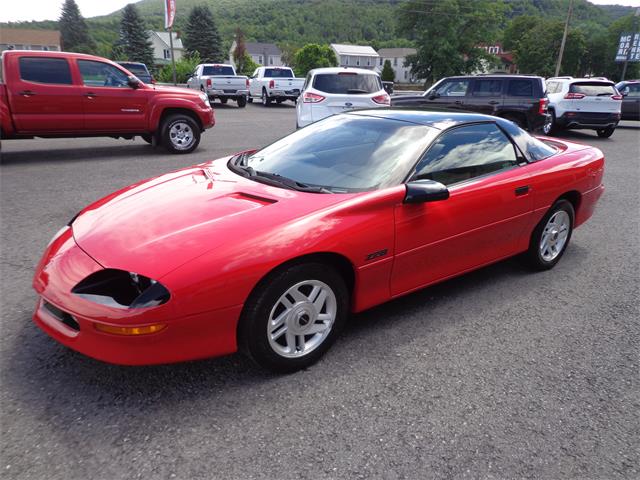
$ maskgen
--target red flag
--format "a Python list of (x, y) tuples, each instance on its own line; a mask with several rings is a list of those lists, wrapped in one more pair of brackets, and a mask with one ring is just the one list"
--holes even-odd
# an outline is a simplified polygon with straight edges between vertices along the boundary
[(169, 29), (173, 26), (176, 10), (176, 3), (175, 5), (176, 0), (165, 0), (165, 29)]

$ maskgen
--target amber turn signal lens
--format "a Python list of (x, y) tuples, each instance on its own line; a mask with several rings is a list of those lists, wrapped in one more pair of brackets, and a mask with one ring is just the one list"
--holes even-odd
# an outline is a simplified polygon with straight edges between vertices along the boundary
[(96, 330), (107, 333), (118, 335), (124, 335), (128, 336), (152, 334), (160, 331), (166, 328), (167, 324), (158, 324), (148, 325), (136, 327), (121, 327), (102, 324), (94, 323)]

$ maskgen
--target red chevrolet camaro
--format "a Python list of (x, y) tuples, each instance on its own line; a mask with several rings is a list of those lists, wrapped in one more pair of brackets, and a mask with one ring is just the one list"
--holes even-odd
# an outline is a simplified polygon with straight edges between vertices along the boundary
[(558, 262), (567, 246), (574, 228), (587, 221), (603, 191), (604, 157), (599, 149), (554, 139), (536, 139), (506, 120), (475, 114), (380, 109), (340, 114), (308, 126), (260, 150), (250, 151), (191, 167), (132, 185), (85, 208), (53, 238), (37, 268), (33, 285), (39, 296), (33, 320), (48, 334), (69, 347), (97, 359), (118, 364), (152, 364), (182, 361), (228, 354), (240, 349), (262, 366), (277, 371), (292, 371), (312, 364), (330, 347), (351, 312), (358, 312), (432, 284), (520, 253), (535, 269), (549, 269)]

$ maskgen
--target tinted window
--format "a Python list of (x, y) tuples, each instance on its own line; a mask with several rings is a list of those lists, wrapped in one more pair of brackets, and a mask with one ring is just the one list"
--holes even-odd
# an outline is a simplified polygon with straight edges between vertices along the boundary
[(383, 89), (380, 78), (376, 75), (372, 74), (363, 74), (349, 73), (348, 72), (335, 74), (320, 74), (315, 76), (313, 86), (316, 89), (323, 92), (335, 94), (367, 94), (376, 92)]
[(603, 96), (608, 95), (608, 96), (617, 94), (613, 85), (611, 84), (599, 82), (583, 82), (579, 83), (574, 83), (570, 85), (569, 93), (578, 93), (582, 94), (586, 96)]
[(545, 143), (530, 135), (512, 122), (500, 121), (501, 126), (511, 137), (529, 161), (536, 161), (541, 160), (555, 154), (557, 150), (552, 146)]
[(390, 119), (366, 117), (357, 115), (335, 115), (299, 130), (250, 156), (246, 164), (256, 170), (278, 174), (309, 185), (324, 186), (337, 192), (366, 191), (400, 184), (437, 131), (429, 127)]
[(446, 81), (439, 85), (434, 92), (440, 96), (465, 96), (467, 92), (469, 85), (469, 80), (463, 79), (458, 80), (450, 80)]
[(34, 82), (52, 84), (72, 84), (71, 75), (69, 65), (66, 59), (58, 58), (34, 57), (21, 57), (19, 61), (20, 75), (22, 80)]
[(295, 77), (291, 69), (270, 68), (265, 69), (264, 77), (275, 78), (288, 78)]
[(446, 133), (434, 142), (418, 165), (414, 179), (430, 179), (449, 185), (515, 166), (517, 162), (514, 146), (502, 131), (494, 124), (481, 124), (456, 128)]
[(531, 80), (510, 80), (508, 88), (508, 96), (514, 96), (533, 97), (533, 85)]
[(473, 96), (496, 96), (501, 95), (502, 89), (502, 80), (498, 79), (486, 79), (482, 80), (475, 80), (473, 90)]
[(627, 91), (626, 97), (629, 98), (634, 97), (632, 98), (639, 97), (640, 97), (640, 83), (634, 83), (630, 84), (626, 84), (626, 86), (619, 88), (621, 92), (625, 90)]
[(204, 66), (203, 69), (202, 75), (207, 76), (234, 76), (235, 72), (231, 66), (215, 65), (217, 66)]
[(79, 60), (77, 61), (84, 85), (88, 86), (103, 87), (117, 87), (119, 88), (128, 87), (128, 76), (121, 70), (111, 65), (102, 62), (85, 60)]
[(122, 63), (121, 65), (125, 68), (130, 72), (136, 75), (141, 75), (146, 76), (150, 75), (145, 65), (135, 64), (128, 64)]

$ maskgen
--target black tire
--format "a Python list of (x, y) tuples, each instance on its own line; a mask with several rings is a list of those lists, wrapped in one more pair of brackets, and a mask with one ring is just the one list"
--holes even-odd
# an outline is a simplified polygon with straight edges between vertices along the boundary
[(555, 114), (554, 110), (549, 110), (550, 119), (549, 123), (544, 125), (541, 133), (548, 136), (556, 135), (562, 129), (557, 123)]
[[(161, 142), (168, 151), (175, 154), (184, 154), (189, 153), (196, 149), (200, 141), (201, 134), (199, 125), (192, 118), (187, 115), (181, 114), (167, 116), (162, 125), (161, 132)], [(191, 140), (182, 147), (177, 139), (173, 135), (172, 128), (176, 127), (179, 131), (182, 124), (182, 129), (186, 130), (190, 136)]]
[(237, 106), (240, 108), (245, 108), (247, 103), (247, 99), (245, 96), (241, 96), (237, 98)]
[(611, 137), (615, 130), (615, 127), (608, 127), (610, 128), (596, 130), (598, 137), (603, 138), (607, 138)]
[(267, 107), (271, 105), (272, 100), (268, 95), (265, 89), (262, 90), (261, 101), (263, 106)]
[(222, 98), (219, 98), (221, 104), (227, 104), (228, 98), (224, 97), (220, 97)]
[(149, 144), (153, 145), (153, 135), (151, 134), (145, 134), (140, 136), (143, 140)]
[[(539, 271), (548, 270), (554, 267), (563, 255), (571, 239), (575, 217), (575, 213), (573, 205), (564, 198), (555, 202), (536, 227), (532, 234), (528, 251), (524, 255), (524, 259), (530, 268)], [(548, 233), (550, 239), (557, 238), (552, 241), (556, 241), (562, 233), (562, 230), (554, 234), (553, 229), (545, 232), (552, 217), (561, 211), (566, 213), (569, 219), (569, 223), (566, 238), (558, 252), (551, 258), (544, 259), (542, 248), (543, 234)]]
[[(303, 263), (290, 266), (277, 270), (264, 279), (254, 290), (245, 304), (239, 321), (238, 332), (238, 343), (240, 350), (261, 367), (276, 372), (283, 373), (296, 371), (308, 367), (317, 361), (328, 350), (339, 334), (347, 318), (349, 305), (349, 294), (344, 279), (332, 268), (320, 263)], [(283, 353), (278, 353), (271, 343), (268, 330), (271, 314), (275, 314), (281, 306), (280, 300), (292, 287), (307, 281), (320, 282), (330, 289), (335, 297), (335, 320), (324, 337), (321, 333), (306, 335), (302, 334), (292, 335), (295, 346), (294, 357), (285, 357)], [(305, 326), (299, 326), (304, 320), (303, 312), (298, 311), (298, 316), (287, 318), (282, 325), (285, 332), (278, 337), (280, 341), (288, 343), (283, 337), (287, 337), (291, 328), (308, 328), (320, 321), (316, 319), (310, 321), (307, 317)], [(322, 339), (305, 354), (301, 354), (298, 349), (298, 340), (301, 336), (304, 342), (312, 342), (319, 334)], [(292, 308), (304, 309), (304, 303), (296, 302)], [(326, 308), (328, 313), (328, 303), (320, 309)], [(286, 344), (279, 347), (286, 349)]]
[(248, 95), (247, 102), (249, 103), (253, 103), (253, 97), (249, 96)]

